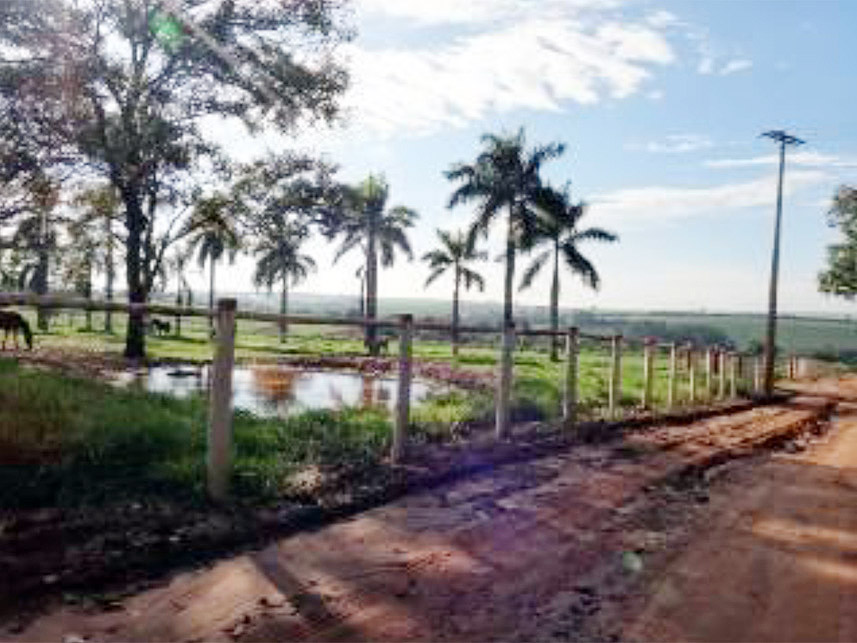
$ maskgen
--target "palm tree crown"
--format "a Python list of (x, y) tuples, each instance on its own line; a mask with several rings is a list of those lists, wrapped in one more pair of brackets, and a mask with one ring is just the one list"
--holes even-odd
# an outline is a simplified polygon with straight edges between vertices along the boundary
[(447, 271), (452, 268), (454, 281), (453, 296), (452, 327), (453, 353), (457, 355), (458, 347), (459, 303), (459, 292), (462, 280), (467, 291), (473, 286), (478, 287), (480, 291), (484, 290), (484, 277), (466, 265), (475, 261), (487, 259), (487, 253), (475, 250), (472, 236), (459, 231), (453, 234), (449, 232), (437, 229), (437, 235), (441, 246), (423, 255), (423, 261), (428, 262), (431, 272), (425, 283), (426, 287)]
[(500, 136), (488, 133), (482, 137), (483, 149), (472, 164), (458, 163), (444, 174), (450, 180), (460, 184), (449, 199), (449, 207), (475, 201), (478, 206), (477, 215), (470, 228), (469, 236), (474, 237), (480, 233), (487, 236), (490, 227), (504, 209), (508, 212), (505, 259), (506, 263), (506, 277), (504, 303), (504, 320), (507, 324), (512, 322), (513, 305), (512, 300), (516, 252), (521, 246), (522, 240), (530, 236), (538, 218), (537, 197), (542, 187), (541, 168), (546, 161), (557, 157), (565, 151), (562, 143), (552, 143), (527, 150), (524, 132), (522, 128), (514, 135)]
[[(580, 275), (585, 284), (594, 289), (600, 286), (600, 277), (592, 262), (579, 251), (578, 244), (588, 241), (613, 242), (618, 240), (618, 235), (597, 227), (580, 229), (580, 221), (586, 212), (585, 204), (572, 202), (568, 183), (560, 191), (548, 186), (540, 190), (537, 199), (542, 216), (537, 219), (535, 227), (529, 229), (521, 244), (526, 251), (541, 246), (548, 246), (533, 258), (523, 275), (518, 290), (528, 288), (546, 263), (552, 258), (554, 266), (550, 306), (552, 330), (558, 330), (558, 314), (560, 287), (559, 274), (560, 258), (573, 273)], [(557, 342), (553, 341), (551, 351), (551, 359), (557, 359)]]
[(291, 285), (296, 285), (307, 278), (310, 272), (316, 270), (316, 263), (310, 255), (300, 253), (300, 248), (307, 237), (306, 227), (280, 219), (271, 223), (269, 233), (260, 239), (255, 248), (254, 253), (258, 257), (253, 279), (255, 286), (271, 288), (278, 281), (291, 281)]
[(358, 247), (366, 254), (369, 238), (374, 235), (381, 253), (381, 263), (385, 268), (393, 265), (397, 248), (412, 261), (413, 253), (407, 235), (406, 230), (414, 225), (418, 215), (414, 210), (403, 206), (396, 206), (386, 210), (386, 203), (389, 197), (389, 187), (384, 177), (370, 176), (358, 186), (346, 188), (340, 217), (336, 224), (336, 229), (344, 238), (335, 256), (334, 262), (353, 249)]
[[(377, 302), (378, 252), (380, 248), (380, 261), (383, 266), (388, 267), (394, 263), (396, 249), (401, 250), (411, 261), (414, 256), (405, 230), (413, 226), (418, 214), (412, 209), (402, 206), (387, 208), (389, 187), (384, 178), (371, 175), (357, 187), (343, 187), (340, 205), (327, 225), (329, 235), (342, 235), (344, 238), (335, 256), (334, 261), (354, 248), (359, 248), (365, 255), (366, 299), (366, 316), (373, 320), (377, 315)], [(372, 354), (378, 354), (377, 329), (373, 324), (366, 327), (366, 344)]]
[(459, 277), (463, 280), (465, 291), (474, 286), (483, 292), (485, 283), (483, 277), (471, 268), (467, 267), (468, 263), (487, 259), (487, 253), (483, 251), (476, 251), (475, 246), (469, 236), (461, 231), (453, 233), (437, 229), (436, 233), (440, 243), (439, 247), (424, 254), (422, 260), (428, 263), (431, 272), (425, 283), (426, 288), (451, 267), (455, 272), (456, 281)]

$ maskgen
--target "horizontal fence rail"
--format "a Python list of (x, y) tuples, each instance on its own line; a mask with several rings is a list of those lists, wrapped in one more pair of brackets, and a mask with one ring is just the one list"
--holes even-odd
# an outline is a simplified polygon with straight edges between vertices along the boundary
[[(565, 365), (559, 371), (560, 409), (564, 430), (574, 429), (581, 411), (581, 356), (583, 344), (598, 349), (597, 360), (604, 360), (607, 418), (620, 420), (624, 408), (630, 406), (650, 412), (663, 408), (669, 411), (679, 406), (734, 399), (743, 394), (761, 392), (761, 357), (741, 354), (720, 346), (696, 346), (688, 343), (666, 342), (653, 338), (626, 338), (619, 334), (605, 335), (585, 333), (574, 327), (557, 330), (538, 328), (518, 328), (512, 323), (506, 327), (458, 326), (459, 333), (500, 336), (495, 403), (495, 434), (498, 439), (509, 438), (512, 422), (512, 394), (515, 368), (513, 355), (520, 337), (563, 338)], [(0, 307), (14, 306), (49, 309), (114, 312), (140, 316), (156, 315), (212, 319), (215, 330), (208, 418), (207, 489), (212, 500), (228, 499), (231, 464), (233, 409), (232, 371), (234, 366), (236, 329), (238, 320), (278, 324), (295, 324), (394, 329), (398, 338), (397, 376), (398, 388), (391, 440), (390, 462), (397, 464), (405, 458), (410, 415), (410, 393), (413, 374), (413, 344), (419, 330), (453, 334), (452, 324), (419, 321), (408, 315), (379, 319), (310, 315), (289, 315), (238, 309), (234, 299), (219, 299), (217, 308), (103, 301), (56, 295), (40, 296), (29, 293), (0, 293)], [(639, 395), (623, 390), (623, 379), (632, 368), (639, 368), (641, 383)], [(801, 369), (799, 359), (790, 355), (785, 365), (785, 376), (795, 378)], [(666, 377), (665, 391), (656, 396), (654, 383), (658, 377)], [(642, 361), (625, 360), (633, 351), (642, 352)]]

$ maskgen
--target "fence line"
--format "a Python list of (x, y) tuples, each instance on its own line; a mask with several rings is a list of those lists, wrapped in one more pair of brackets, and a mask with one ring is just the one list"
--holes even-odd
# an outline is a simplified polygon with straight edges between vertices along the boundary
[[(237, 320), (277, 323), (363, 327), (375, 326), (395, 329), (399, 340), (398, 387), (390, 454), (391, 463), (398, 464), (405, 458), (410, 412), (410, 395), (413, 367), (413, 342), (415, 332), (422, 330), (452, 333), (451, 324), (417, 322), (408, 314), (386, 319), (347, 318), (305, 315), (283, 315), (237, 309), (236, 299), (220, 299), (214, 312), (207, 308), (197, 307), (100, 301), (60, 296), (40, 296), (24, 293), (0, 293), (0, 306), (14, 305), (31, 307), (120, 312), (132, 314), (213, 318), (216, 330), (208, 427), (207, 463), (207, 490), (212, 499), (221, 501), (228, 498), (232, 443), (232, 376), (235, 360), (235, 336)], [(674, 342), (660, 342), (653, 338), (629, 340), (620, 335), (601, 335), (585, 333), (574, 327), (561, 330), (543, 329), (516, 330), (513, 323), (504, 329), (483, 327), (458, 327), (461, 332), (501, 335), (495, 410), (495, 432), (498, 439), (507, 439), (511, 430), (511, 396), (514, 367), (513, 354), (518, 336), (565, 337), (565, 364), (562, 379), (562, 425), (568, 431), (576, 425), (580, 404), (580, 351), (582, 339), (609, 345), (610, 356), (607, 386), (609, 418), (619, 419), (623, 400), (623, 352), (629, 348), (643, 346), (643, 386), (640, 405), (647, 410), (655, 409), (654, 386), (658, 362), (667, 357), (666, 409), (673, 409), (683, 399), (691, 404), (737, 397), (740, 392), (737, 380), (742, 379), (740, 354), (717, 347), (696, 348), (691, 344), (678, 345)], [(757, 356), (753, 365), (753, 392), (761, 392), (760, 363)], [(701, 354), (706, 358), (704, 386), (700, 397), (698, 363)], [(792, 355), (787, 361), (787, 376), (795, 377), (799, 364)], [(683, 378), (686, 382), (686, 395), (680, 395), (679, 384)], [(686, 356), (687, 366), (681, 370), (678, 363), (682, 355)]]

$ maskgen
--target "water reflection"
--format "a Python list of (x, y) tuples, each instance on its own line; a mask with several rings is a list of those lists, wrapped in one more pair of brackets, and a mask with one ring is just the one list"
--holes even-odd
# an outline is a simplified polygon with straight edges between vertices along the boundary
[[(332, 409), (357, 405), (365, 407), (380, 406), (393, 410), (397, 396), (397, 380), (389, 377), (379, 377), (361, 373), (330, 371), (309, 371), (277, 366), (235, 367), (233, 374), (233, 406), (264, 416), (284, 416), (309, 409), (327, 408)], [(160, 366), (144, 370), (122, 374), (117, 380), (122, 384), (138, 386), (150, 392), (167, 393), (183, 399), (192, 393), (209, 390), (210, 367), (172, 366)], [(425, 399), (430, 389), (426, 382), (414, 381), (411, 388), (412, 403)]]

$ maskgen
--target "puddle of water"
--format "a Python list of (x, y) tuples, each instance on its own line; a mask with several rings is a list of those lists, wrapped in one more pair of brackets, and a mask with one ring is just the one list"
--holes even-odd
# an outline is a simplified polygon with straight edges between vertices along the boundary
[[(272, 366), (236, 367), (233, 372), (233, 406), (267, 417), (285, 416), (310, 409), (335, 409), (347, 406), (383, 406), (391, 410), (395, 408), (398, 386), (397, 379), (357, 373), (333, 371), (311, 371)], [(185, 398), (194, 393), (208, 391), (210, 367), (182, 366), (154, 366), (147, 370), (121, 373), (115, 380), (121, 385), (136, 386), (153, 393), (167, 393), (179, 398)], [(411, 402), (415, 403), (425, 399), (432, 389), (427, 383), (416, 380), (411, 383)]]

